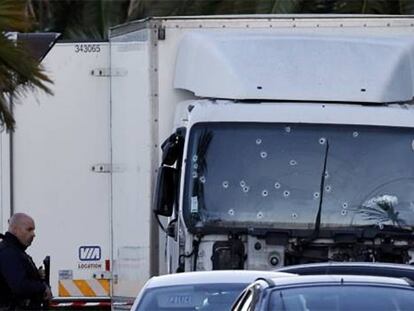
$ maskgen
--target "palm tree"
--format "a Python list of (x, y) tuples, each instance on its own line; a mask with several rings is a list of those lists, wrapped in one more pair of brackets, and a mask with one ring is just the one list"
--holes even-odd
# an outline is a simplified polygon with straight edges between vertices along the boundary
[(11, 32), (25, 32), (29, 30), (31, 25), (30, 21), (27, 17), (26, 6), (26, 2), (22, 0), (0, 0), (0, 125), (8, 130), (13, 130), (15, 126), (15, 121), (12, 112), (12, 102), (20, 97), (29, 89), (37, 88), (42, 90), (49, 94), (53, 94), (47, 84), (52, 82), (44, 72), (37, 60), (33, 58), (21, 43), (11, 38)]
[(189, 15), (241, 14), (265, 14), (270, 13), (277, 14), (292, 13), (296, 14), (305, 13), (323, 13), (346, 14), (414, 14), (414, 1), (410, 0), (183, 0), (179, 1), (169, 0), (130, 0), (130, 8), (128, 14), (128, 20), (152, 16)]
[(27, 4), (27, 11), (34, 21), (36, 29), (40, 31), (49, 31), (62, 33), (62, 39), (75, 40), (106, 40), (108, 35), (109, 28), (127, 21), (127, 16), (131, 0), (41, 0), (26, 0)]
[(8, 97), (12, 95), (15, 99), (20, 96), (29, 88), (38, 88), (50, 94), (52, 93), (46, 84), (51, 82), (35, 59), (30, 56), (20, 42), (11, 41), (6, 32), (15, 31), (24, 32), (29, 30), (44, 31), (53, 31), (62, 33), (64, 39), (80, 40), (106, 40), (108, 35), (108, 29), (112, 26), (132, 20), (153, 16), (190, 15), (243, 14), (252, 14), (317, 13), (390, 14), (414, 14), (414, 0), (408, 0), (87, 0), (0, 0), (0, 124), (9, 129), (14, 129), (15, 122), (9, 106)]
[(326, 13), (349, 14), (414, 14), (414, 0), (408, 0), (86, 0), (26, 0), (28, 15), (36, 21), (35, 28), (40, 31), (52, 31), (62, 33), (62, 38), (72, 40), (107, 40), (108, 28), (129, 21), (154, 16), (201, 15), (236, 14), (275, 14)]

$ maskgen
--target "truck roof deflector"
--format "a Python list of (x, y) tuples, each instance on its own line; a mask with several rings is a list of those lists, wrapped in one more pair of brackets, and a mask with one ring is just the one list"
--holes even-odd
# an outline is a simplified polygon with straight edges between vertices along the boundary
[(414, 62), (414, 37), (396, 33), (381, 35), (370, 33), (354, 33), (350, 30), (339, 35), (336, 31), (320, 33), (295, 33), (285, 30), (260, 32), (253, 30), (249, 33), (236, 31), (224, 34), (214, 30), (195, 31), (185, 35), (180, 43), (176, 61), (174, 87), (191, 91), (198, 96), (215, 98), (269, 100), (285, 100), (374, 102), (378, 103), (410, 101), (414, 97), (413, 80), (411, 73)]

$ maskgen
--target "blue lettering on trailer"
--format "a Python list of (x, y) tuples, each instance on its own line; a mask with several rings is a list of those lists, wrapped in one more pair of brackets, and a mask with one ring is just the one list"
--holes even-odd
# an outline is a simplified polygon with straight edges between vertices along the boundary
[(80, 247), (79, 248), (79, 253), (78, 251), (80, 261), (97, 261), (101, 259), (101, 247), (99, 246), (82, 246)]

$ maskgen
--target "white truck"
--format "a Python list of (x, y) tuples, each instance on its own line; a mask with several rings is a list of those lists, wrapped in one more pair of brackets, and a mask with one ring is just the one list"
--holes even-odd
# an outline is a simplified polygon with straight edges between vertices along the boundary
[[(140, 104), (152, 109), (153, 143), (169, 137), (162, 146), (161, 163), (155, 195), (155, 211), (161, 216), (169, 216), (167, 254), (168, 272), (219, 269), (270, 269), (290, 264), (331, 260), (412, 262), (412, 243), (414, 172), (412, 168), (414, 111), (411, 105), (413, 95), (414, 19), (407, 17), (392, 18), (376, 17), (304, 17), (286, 18), (266, 16), (261, 18), (235, 17), (156, 19), (115, 28), (112, 32), (111, 59), (124, 59), (122, 49), (112, 43), (124, 39), (141, 51), (140, 59), (148, 69), (134, 90)], [(123, 62), (113, 62), (114, 67), (121, 67)]]
[[(221, 269), (271, 269), (290, 264), (331, 260), (346, 261), (383, 261), (407, 263), (414, 261), (412, 228), (414, 224), (414, 114), (412, 103), (414, 92), (414, 18), (405, 16), (214, 16), (153, 18), (111, 28), (109, 44), (85, 43), (57, 44), (44, 61), (55, 81), (55, 97), (36, 96), (41, 105), (26, 104), (16, 110), (18, 128), (13, 139), (13, 210), (30, 212), (37, 219), (39, 238), (32, 250), (39, 261), (46, 252), (52, 256), (52, 284), (92, 278), (112, 279), (110, 293), (115, 303), (131, 300), (150, 275), (183, 271)], [(152, 215), (153, 208), (166, 232), (159, 231)], [(7, 175), (3, 173), (2, 193), (7, 193)], [(8, 212), (3, 212), (3, 227)]]

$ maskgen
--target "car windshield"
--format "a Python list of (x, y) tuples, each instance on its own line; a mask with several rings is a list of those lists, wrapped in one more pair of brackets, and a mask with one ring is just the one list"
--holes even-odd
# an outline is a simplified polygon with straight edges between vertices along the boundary
[(198, 310), (209, 311), (225, 310), (229, 309), (236, 298), (247, 285), (247, 284), (220, 283), (222, 284), (202, 284), (175, 286), (169, 286), (147, 289), (145, 293), (137, 307), (136, 311), (165, 311), (169, 310), (192, 311)]
[(377, 226), (381, 228), (388, 225), (400, 228), (411, 228), (414, 224), (414, 129), (408, 128), (348, 125), (233, 123), (199, 123), (191, 128), (186, 164), (186, 181), (184, 195), (184, 213), (185, 221), (190, 230), (207, 226), (230, 228), (241, 227), (292, 229), (314, 229), (317, 212), (322, 201), (320, 229), (359, 226)]
[(414, 291), (397, 287), (391, 287), (367, 285), (331, 285), (329, 286), (315, 286), (309, 287), (291, 288), (283, 290), (276, 290), (272, 292), (267, 310), (296, 311), (412, 311), (414, 303)]

